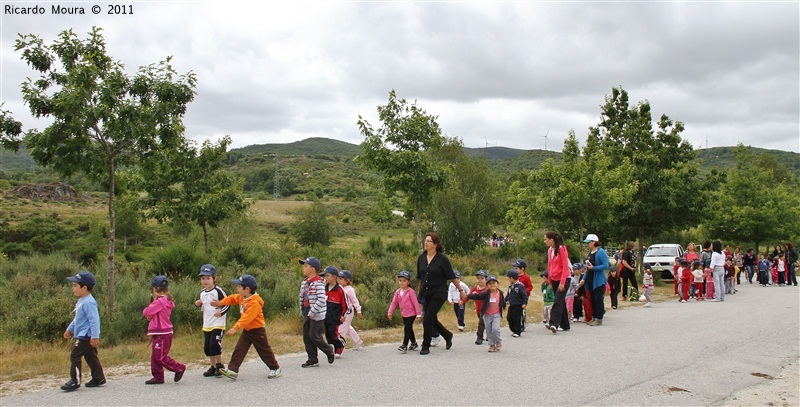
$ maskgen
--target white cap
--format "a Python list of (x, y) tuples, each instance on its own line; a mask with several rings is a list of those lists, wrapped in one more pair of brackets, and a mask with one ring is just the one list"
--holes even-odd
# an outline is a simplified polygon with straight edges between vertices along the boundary
[(599, 241), (599, 239), (597, 235), (595, 234), (588, 234), (585, 239), (583, 243), (587, 243), (591, 241)]

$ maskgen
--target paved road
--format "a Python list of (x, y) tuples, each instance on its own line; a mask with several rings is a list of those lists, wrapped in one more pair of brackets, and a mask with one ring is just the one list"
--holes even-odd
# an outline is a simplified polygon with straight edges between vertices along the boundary
[(657, 303), (651, 308), (634, 307), (608, 312), (602, 328), (578, 324), (569, 332), (553, 335), (537, 324), (532, 324), (521, 338), (511, 338), (504, 329), (504, 351), (497, 353), (486, 353), (487, 347), (473, 345), (474, 333), (458, 335), (451, 351), (437, 346), (426, 357), (413, 352), (403, 355), (396, 353), (396, 344), (371, 346), (359, 352), (349, 352), (345, 358), (319, 368), (301, 369), (303, 355), (279, 356), (284, 375), (276, 380), (266, 380), (266, 367), (259, 361), (243, 364), (238, 381), (201, 377), (202, 369), (188, 371), (181, 382), (145, 387), (146, 377), (112, 380), (103, 388), (64, 393), (55, 389), (0, 398), (1, 405), (222, 405), (648, 405), (719, 405), (735, 391), (757, 386), (766, 380), (751, 373), (779, 376), (783, 367), (800, 359), (800, 288), (745, 286), (721, 303)]

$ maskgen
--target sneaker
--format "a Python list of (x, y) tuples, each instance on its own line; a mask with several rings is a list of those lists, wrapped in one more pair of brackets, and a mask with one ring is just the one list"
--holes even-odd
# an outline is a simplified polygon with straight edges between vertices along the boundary
[(214, 376), (217, 377), (222, 377), (222, 370), (226, 368), (225, 367), (223, 364), (219, 363), (216, 366), (216, 372)]
[(429, 348), (422, 347), (419, 353), (421, 355), (428, 355), (430, 353)]
[(595, 319), (594, 321), (594, 325), (592, 326), (602, 326), (603, 322), (603, 321), (599, 319)]
[(542, 320), (543, 325), (544, 324), (547, 324), (547, 321), (546, 320)]
[(84, 387), (91, 388), (98, 387), (106, 384), (106, 379), (97, 380), (93, 379), (92, 379), (84, 385), (86, 386)]
[(80, 388), (80, 384), (77, 383), (72, 380), (70, 380), (60, 387), (61, 390), (68, 392), (76, 390)]
[(438, 345), (441, 340), (441, 336), (437, 336), (439, 337), (435, 337), (431, 338), (431, 346), (434, 347)]
[(209, 377), (216, 376), (217, 374), (217, 368), (216, 366), (212, 366), (207, 370), (203, 373), (204, 378), (205, 377)]
[(464, 331), (465, 327), (466, 326), (460, 325), (458, 327), (459, 332), (460, 331)]
[(514, 333), (510, 336), (517, 338), (515, 337), (520, 337), (520, 335), (516, 333)]
[(238, 373), (234, 371), (227, 369), (222, 368), (221, 371), (222, 375), (230, 379), (235, 380), (238, 378)]
[(273, 379), (279, 377), (281, 374), (281, 369), (279, 368), (275, 369), (271, 369), (268, 374), (267, 378), (269, 379)]
[(648, 302), (643, 306), (646, 307), (650, 307), (652, 306), (652, 302)]
[(407, 349), (412, 351), (417, 349), (418, 348), (418, 344), (416, 342), (412, 342)]
[(548, 329), (554, 334), (556, 334), (558, 329), (557, 328), (556, 326), (552, 325), (548, 325), (547, 328)]
[(152, 378), (144, 382), (146, 383), (144, 384), (149, 385), (161, 384), (165, 383), (163, 381), (159, 381), (153, 378)]
[(302, 368), (319, 367), (319, 363), (317, 362), (306, 361), (306, 362), (301, 365)]
[(402, 345), (398, 347), (398, 351), (400, 351), (400, 353), (405, 354), (407, 352), (408, 348), (407, 346)]
[(488, 349), (488, 352), (496, 352), (496, 349), (494, 345), (490, 345)]
[(478, 345), (482, 345), (483, 341), (482, 339), (476, 339), (475, 344)]
[(363, 345), (363, 340), (359, 340), (358, 342), (354, 344), (353, 349), (354, 350), (359, 350)]
[(179, 382), (182, 378), (183, 375), (185, 371), (185, 368), (184, 371), (176, 372), (174, 376), (174, 382)]
[(335, 352), (337, 356), (341, 356), (343, 352), (344, 348), (339, 348), (335, 350)]
[(578, 322), (579, 319), (577, 318), (573, 318), (573, 322)]
[(618, 308), (616, 306), (612, 306), (612, 309), (616, 310)]
[(333, 345), (329, 345), (330, 347), (330, 353), (331, 354), (327, 355), (327, 360), (329, 364), (330, 364), (334, 363), (335, 357), (335, 348)]

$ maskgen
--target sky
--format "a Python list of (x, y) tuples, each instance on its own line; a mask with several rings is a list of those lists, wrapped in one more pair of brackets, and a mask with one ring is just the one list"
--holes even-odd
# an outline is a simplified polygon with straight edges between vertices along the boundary
[[(745, 145), (800, 153), (800, 2), (786, 2), (322, 2), (136, 2), (118, 3), (2, 1), (0, 53), (0, 100), (26, 128), (43, 128), (48, 122), (33, 119), (21, 96), (20, 83), (35, 75), (13, 48), (19, 34), (36, 34), (50, 45), (60, 31), (71, 29), (84, 39), (92, 26), (102, 27), (108, 53), (130, 72), (172, 56), (172, 64), (180, 73), (195, 72), (198, 80), (196, 95), (184, 119), (187, 137), (198, 141), (231, 135), (233, 148), (255, 144), (284, 143), (323, 136), (356, 144), (365, 140), (356, 123), (360, 116), (379, 128), (376, 107), (387, 103), (390, 89), (435, 116), (445, 135), (460, 138), (468, 148), (500, 146), (521, 149), (561, 150), (570, 129), (583, 142), (590, 127), (600, 122), (600, 108), (613, 86), (625, 88), (632, 102), (649, 101), (655, 124), (662, 113), (686, 125), (682, 136), (696, 148)], [(85, 15), (53, 15), (52, 6), (83, 7)], [(13, 8), (36, 6), (43, 7), (44, 14), (16, 15)], [(109, 4), (124, 6), (128, 14), (108, 15)], [(92, 14), (93, 5), (100, 6), (100, 14)]]

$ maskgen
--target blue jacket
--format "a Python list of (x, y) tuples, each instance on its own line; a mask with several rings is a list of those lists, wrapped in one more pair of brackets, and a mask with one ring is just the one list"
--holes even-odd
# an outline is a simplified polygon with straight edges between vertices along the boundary
[(73, 332), (76, 339), (86, 340), (95, 339), (99, 339), (100, 335), (100, 320), (98, 308), (95, 298), (91, 294), (78, 299), (74, 310), (75, 316), (66, 331)]
[(606, 282), (607, 282), (605, 272), (609, 266), (608, 256), (605, 250), (601, 246), (595, 254), (595, 263), (593, 267), (592, 271), (594, 275), (592, 283), (591, 289), (595, 289), (602, 286), (605, 286)]

